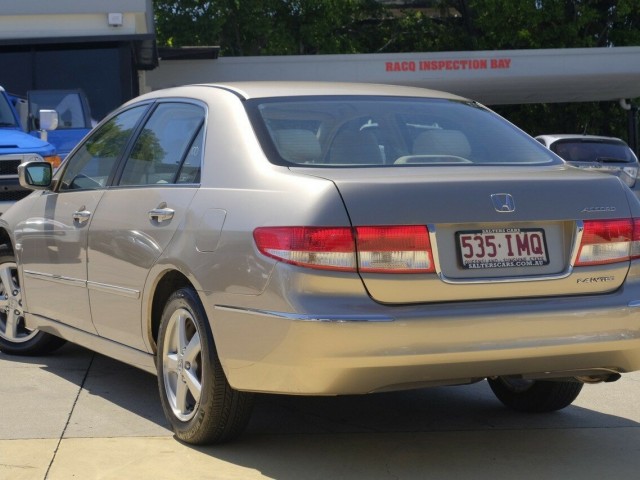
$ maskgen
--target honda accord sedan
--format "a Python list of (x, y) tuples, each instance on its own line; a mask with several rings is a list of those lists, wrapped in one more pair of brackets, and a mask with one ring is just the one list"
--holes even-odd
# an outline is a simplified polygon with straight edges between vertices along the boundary
[(576, 169), (504, 119), (474, 101), (441, 92), (398, 86), (320, 83), (252, 82), (185, 86), (149, 93), (130, 101), (106, 118), (79, 144), (55, 173), (47, 162), (31, 161), (20, 166), (20, 182), (34, 191), (0, 218), (0, 349), (7, 354), (45, 354), (69, 340), (157, 375), (163, 409), (178, 439), (197, 445), (237, 438), (249, 421), (254, 393), (325, 395), (360, 394), (485, 381), (504, 405), (522, 412), (550, 412), (571, 405), (585, 383), (610, 382), (640, 368), (640, 203), (619, 178)]

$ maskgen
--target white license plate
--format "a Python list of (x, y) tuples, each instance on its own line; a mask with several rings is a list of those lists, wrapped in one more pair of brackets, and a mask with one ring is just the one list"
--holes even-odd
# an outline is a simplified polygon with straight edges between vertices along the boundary
[(549, 263), (544, 230), (537, 228), (524, 229), (512, 228), (497, 228), (480, 230), (462, 231), (456, 233), (459, 259), (463, 268), (470, 269), (505, 268), (545, 266)]

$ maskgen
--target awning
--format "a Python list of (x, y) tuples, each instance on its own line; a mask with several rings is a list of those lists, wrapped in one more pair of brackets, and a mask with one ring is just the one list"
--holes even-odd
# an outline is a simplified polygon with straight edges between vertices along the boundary
[(491, 105), (507, 104), (601, 101), (640, 97), (640, 47), (616, 47), (608, 48), (518, 50), (385, 54), (225, 57), (214, 60), (191, 60), (161, 61), (158, 68), (147, 73), (147, 85), (153, 89), (191, 83), (255, 80), (292, 80), (365, 82), (409, 85), (448, 91)]

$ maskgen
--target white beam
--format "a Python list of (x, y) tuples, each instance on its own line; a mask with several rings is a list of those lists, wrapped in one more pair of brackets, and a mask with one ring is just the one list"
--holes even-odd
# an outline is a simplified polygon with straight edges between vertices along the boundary
[(147, 87), (155, 89), (182, 84), (253, 80), (345, 81), (409, 85), (448, 91), (491, 105), (504, 104), (598, 101), (640, 97), (640, 46), (609, 48), (524, 50), (385, 54), (285, 56), (239, 57), (223, 57), (216, 60), (181, 60), (161, 61), (157, 69), (147, 73)]

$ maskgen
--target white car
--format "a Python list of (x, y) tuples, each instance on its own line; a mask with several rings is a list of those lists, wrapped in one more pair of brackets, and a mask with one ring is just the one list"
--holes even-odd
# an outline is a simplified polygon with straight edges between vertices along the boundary
[(632, 188), (635, 186), (639, 169), (638, 159), (629, 146), (620, 138), (577, 134), (551, 134), (537, 136), (537, 140), (562, 158), (571, 165), (580, 168), (599, 171), (617, 176), (627, 185)]

